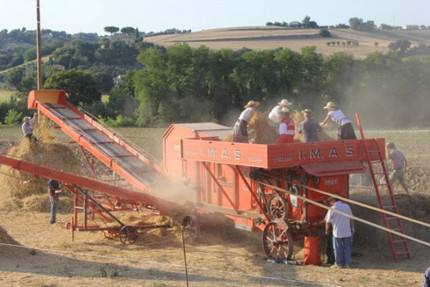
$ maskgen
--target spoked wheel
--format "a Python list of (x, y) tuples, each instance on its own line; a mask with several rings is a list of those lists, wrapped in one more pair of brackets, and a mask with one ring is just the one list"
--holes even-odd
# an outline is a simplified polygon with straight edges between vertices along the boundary
[(282, 229), (280, 225), (275, 222), (269, 222), (266, 226), (263, 232), (263, 247), (266, 254), (268, 258), (274, 259), (278, 261), (288, 260), (291, 258), (293, 251), (293, 244), (292, 237), (291, 233)]
[(284, 199), (280, 196), (277, 193), (270, 198), (268, 205), (269, 214), (272, 220), (277, 219), (284, 219), (287, 213), (287, 206)]
[(200, 233), (200, 226), (196, 216), (186, 216), (183, 220), (182, 224), (184, 228), (184, 234), (185, 240), (193, 242), (195, 242), (198, 240)]
[(118, 232), (114, 232), (109, 230), (105, 230), (103, 233), (105, 238), (110, 239), (114, 239), (117, 235), (118, 237)]
[(120, 229), (119, 233), (119, 237), (120, 241), (124, 244), (132, 244), (136, 241), (138, 237), (138, 233), (136, 228), (132, 226), (124, 226)]

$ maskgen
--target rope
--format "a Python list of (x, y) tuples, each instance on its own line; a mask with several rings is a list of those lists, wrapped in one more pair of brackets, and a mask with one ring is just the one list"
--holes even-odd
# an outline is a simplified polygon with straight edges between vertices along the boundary
[[(385, 231), (411, 240), (430, 247), (430, 243), (421, 240), (398, 232), (384, 227), (363, 219), (353, 216), (350, 215), (340, 211), (332, 209), (333, 212), (340, 214), (355, 220), (372, 226)], [(271, 188), (287, 194), (291, 194), (303, 200), (311, 203), (315, 205), (323, 208), (329, 210), (330, 208), (318, 202), (314, 201), (302, 196), (295, 194), (291, 192), (269, 184), (262, 182), (257, 181), (257, 182), (262, 184)], [(330, 193), (331, 196), (344, 200), (344, 198), (339, 196), (334, 196)]]
[[(425, 222), (421, 221), (395, 213), (382, 209), (372, 206), (356, 201), (346, 198), (340, 196), (335, 194), (330, 193), (311, 187), (302, 184), (294, 183), (296, 185), (328, 196), (340, 199), (343, 201), (347, 202), (366, 208), (389, 215), (415, 223), (430, 228), (430, 224)], [(274, 188), (285, 193), (292, 194), (292, 193), (286, 190), (285, 190), (278, 187)], [(270, 177), (276, 180), (280, 180), (282, 179), (276, 177), (265, 174), (264, 173), (265, 176)], [(263, 182), (258, 182), (271, 187), (273, 186)], [(292, 181), (288, 181), (286, 182), (292, 183)]]

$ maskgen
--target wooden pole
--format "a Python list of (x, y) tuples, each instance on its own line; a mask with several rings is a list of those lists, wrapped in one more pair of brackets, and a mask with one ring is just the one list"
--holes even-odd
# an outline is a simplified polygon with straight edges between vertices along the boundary
[(37, 0), (37, 28), (36, 32), (37, 52), (37, 88), (38, 90), (42, 89), (42, 76), (41, 57), (41, 49), (40, 22), (40, 0)]

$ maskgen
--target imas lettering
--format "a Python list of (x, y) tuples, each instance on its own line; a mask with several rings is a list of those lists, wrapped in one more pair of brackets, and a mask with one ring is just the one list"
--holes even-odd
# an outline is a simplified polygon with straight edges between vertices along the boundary
[[(241, 158), (241, 152), (239, 149), (231, 150), (225, 148), (223, 149), (222, 149), (220, 157), (228, 159), (229, 158), (233, 158), (237, 160), (240, 160)], [(216, 148), (207, 147), (207, 156), (210, 157), (218, 157)], [(200, 149), (201, 156), (205, 156), (205, 149), (203, 148)]]
[[(329, 152), (328, 150), (327, 158), (336, 158), (344, 156), (346, 157), (350, 157), (354, 156), (354, 151), (352, 146), (347, 146), (344, 151), (339, 153), (339, 151), (334, 147), (330, 148)], [(305, 160), (309, 159), (309, 160), (326, 158), (320, 149), (310, 149), (309, 152), (308, 157), (304, 154), (303, 150), (299, 150), (299, 160)], [(306, 149), (305, 152), (306, 154)]]

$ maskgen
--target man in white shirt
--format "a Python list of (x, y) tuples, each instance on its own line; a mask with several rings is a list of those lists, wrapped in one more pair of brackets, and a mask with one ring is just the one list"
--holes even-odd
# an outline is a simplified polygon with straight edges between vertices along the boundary
[(256, 111), (255, 109), (260, 105), (260, 103), (256, 101), (250, 100), (244, 107), (245, 110), (241, 113), (238, 119), (233, 128), (233, 142), (235, 142), (248, 143), (249, 141), (247, 127), (249, 121), (252, 116)]
[(339, 211), (348, 215), (352, 216), (352, 212), (348, 204), (342, 202), (338, 199), (330, 196), (329, 201), (330, 205), (332, 206), (327, 213), (325, 219), (326, 224), (325, 231), (326, 235), (329, 235), (330, 231), (330, 226), (332, 226), (333, 240), (333, 244), (335, 256), (335, 260), (336, 264), (332, 267), (351, 268), (351, 241), (353, 233), (354, 228), (354, 224), (353, 219), (341, 214), (334, 211)]
[(37, 141), (36, 137), (33, 134), (33, 125), (35, 121), (37, 118), (37, 114), (35, 111), (33, 118), (28, 117), (24, 117), (23, 119), (23, 123), (22, 127), (23, 135), (31, 140), (33, 140)]
[(274, 107), (271, 111), (268, 116), (269, 121), (268, 122), (271, 127), (278, 133), (278, 130), (279, 124), (281, 120), (279, 116), (280, 111), (281, 113), (282, 108), (288, 108), (289, 104), (290, 106), (291, 104), (287, 99), (283, 99), (282, 101), (278, 103), (278, 105)]

